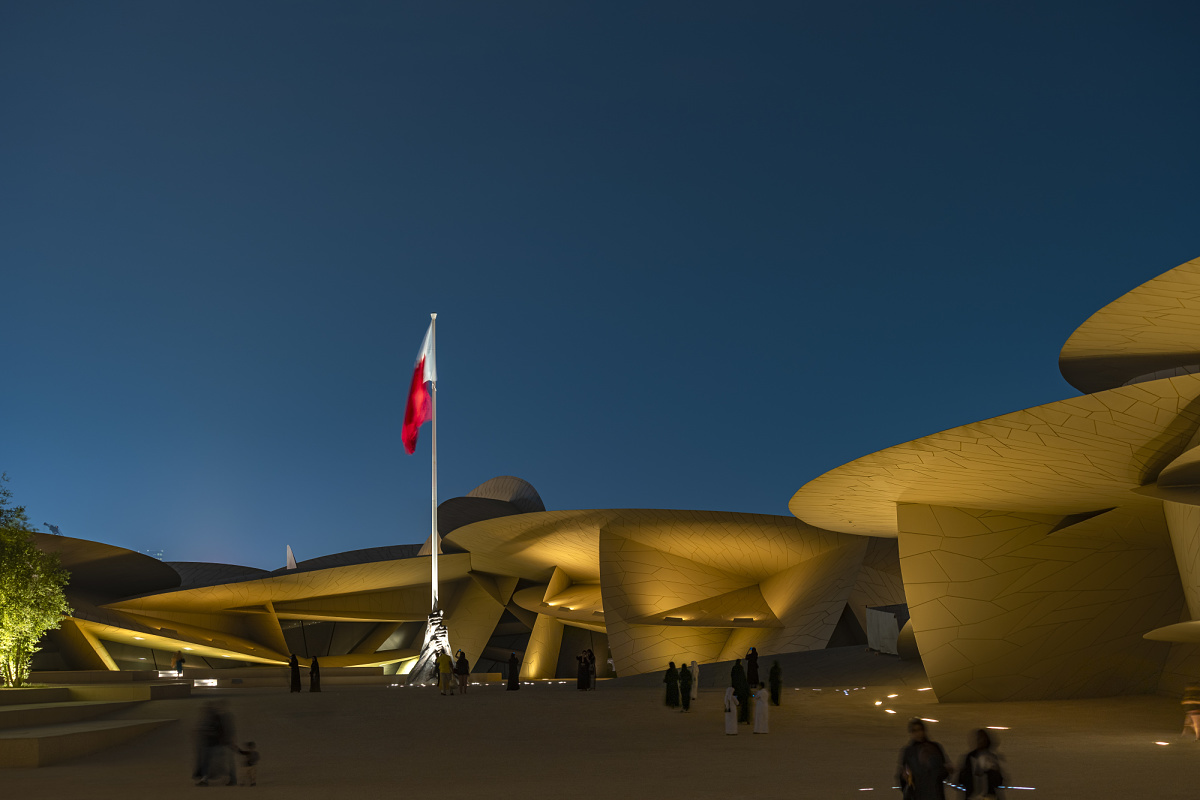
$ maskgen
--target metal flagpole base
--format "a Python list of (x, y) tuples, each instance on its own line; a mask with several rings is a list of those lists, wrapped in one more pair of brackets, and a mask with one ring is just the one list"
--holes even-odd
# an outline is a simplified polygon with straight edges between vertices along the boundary
[(438, 684), (438, 675), (436, 660), (439, 652), (443, 651), (452, 656), (448, 635), (441, 610), (429, 615), (423, 642), (417, 662), (409, 673), (406, 683), (410, 685), (421, 685)]

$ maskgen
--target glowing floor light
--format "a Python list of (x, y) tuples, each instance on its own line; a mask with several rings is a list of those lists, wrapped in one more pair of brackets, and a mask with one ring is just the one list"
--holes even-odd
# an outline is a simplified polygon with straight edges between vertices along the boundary
[(882, 705), (882, 701), (875, 701), (874, 705), (877, 706), (878, 706)]
[(217, 679), (195, 679), (193, 685), (197, 687), (216, 687), (218, 683)]
[(885, 709), (885, 712), (891, 714), (896, 714), (897, 712), (891, 709)]
[(1000, 726), (987, 726), (987, 729), (994, 730), (1009, 730), (1009, 728), (1008, 727)]
[(898, 697), (900, 695), (896, 694), (890, 694), (886, 696), (889, 698), (889, 699)]

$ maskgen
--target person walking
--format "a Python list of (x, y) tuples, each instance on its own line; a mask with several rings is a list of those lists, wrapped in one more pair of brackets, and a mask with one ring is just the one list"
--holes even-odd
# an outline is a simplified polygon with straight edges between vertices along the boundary
[(680, 667), (679, 672), (680, 697), (682, 706), (682, 713), (689, 713), (693, 689), (692, 684), (692, 673), (688, 667), (685, 665)]
[(520, 663), (515, 652), (512, 652), (508, 661), (508, 674), (506, 691), (514, 691), (519, 690), (520, 686), (519, 675)]
[(769, 672), (768, 683), (771, 703), (776, 706), (779, 706), (781, 702), (782, 684), (782, 674), (781, 667), (778, 661), (774, 661)]
[(724, 722), (726, 735), (738, 735), (738, 728), (737, 710), (739, 704), (735, 693), (733, 687), (728, 687), (725, 694), (724, 701)]
[(749, 704), (751, 694), (746, 674), (740, 660), (738, 658), (731, 669), (731, 684), (738, 699), (738, 722), (744, 724), (749, 724)]
[(455, 664), (454, 672), (458, 682), (460, 693), (466, 695), (470, 671), (469, 664), (464, 651), (460, 649), (457, 653), (457, 658)]
[(441, 695), (446, 696), (452, 693), (451, 678), (453, 669), (453, 665), (450, 655), (444, 650), (440, 650), (436, 660), (439, 679), (439, 688)]
[(665, 703), (668, 708), (678, 708), (680, 705), (678, 672), (673, 661), (671, 661), (667, 670), (663, 681), (666, 686), (665, 699)]
[(593, 692), (596, 688), (597, 682), (597, 675), (596, 658), (594, 653), (590, 647), (586, 651), (589, 663), (589, 687)]
[(903, 800), (945, 800), (944, 781), (954, 771), (940, 745), (928, 739), (924, 721), (915, 717), (907, 723), (911, 741), (900, 751), (896, 779), (903, 792)]
[(977, 729), (971, 735), (970, 744), (973, 748), (964, 759), (963, 765), (958, 774), (958, 779), (967, 800), (996, 800), (1003, 783), (1003, 777), (1000, 770), (1000, 760), (994, 751), (994, 745), (990, 736), (985, 729)]
[(577, 690), (582, 691), (587, 691), (589, 687), (590, 667), (585, 651), (576, 656), (577, 662)]
[(759, 679), (758, 656), (757, 651), (755, 647), (751, 647), (746, 655), (746, 676), (750, 687), (757, 687), (760, 681)]
[(293, 653), (290, 657), (289, 663), (290, 671), (290, 692), (301, 692), (301, 681), (298, 657)]
[(699, 673), (699, 668), (697, 663), (694, 659), (690, 664), (691, 682), (691, 700), (695, 701), (698, 697)]
[(177, 651), (172, 660), (173, 671), (176, 671), (178, 677), (182, 677), (183, 673), (183, 666), (185, 662), (182, 651)]
[(1187, 734), (1190, 730), (1196, 740), (1200, 740), (1200, 683), (1192, 682), (1186, 686), (1182, 701), (1185, 718), (1183, 733)]
[(318, 659), (314, 656), (311, 661), (310, 670), (310, 692), (321, 692), (320, 669)]
[(754, 694), (755, 704), (753, 733), (758, 734), (765, 734), (769, 732), (769, 724), (768, 692), (766, 686), (760, 682)]
[(233, 720), (218, 700), (204, 705), (204, 718), (200, 726), (201, 740), (204, 752), (203, 763), (197, 770), (198, 776), (197, 786), (208, 786), (211, 780), (223, 776), (227, 785), (237, 785), (233, 756)]

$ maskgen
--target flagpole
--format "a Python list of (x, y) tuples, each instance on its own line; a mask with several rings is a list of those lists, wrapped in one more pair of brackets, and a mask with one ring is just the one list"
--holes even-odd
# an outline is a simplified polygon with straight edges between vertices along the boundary
[[(431, 588), (432, 594), (431, 613), (436, 613), (439, 609), (438, 586), (439, 581), (438, 568), (438, 555), (440, 548), (437, 519), (437, 385), (436, 378), (431, 382), (432, 398), (431, 420), (432, 424), (431, 437), (431, 466), (432, 478), (431, 513), (432, 519), (431, 528)], [(430, 348), (436, 365), (436, 313), (432, 313), (430, 332), (431, 337)]]

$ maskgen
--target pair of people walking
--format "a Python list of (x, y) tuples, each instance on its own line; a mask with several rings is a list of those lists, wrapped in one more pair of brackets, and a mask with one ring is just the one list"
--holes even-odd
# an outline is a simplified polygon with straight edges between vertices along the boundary
[(440, 650), (436, 660), (439, 682), (440, 693), (444, 696), (454, 694), (454, 684), (459, 689), (460, 693), (465, 694), (469, 683), (470, 666), (464, 651), (460, 649), (453, 660), (447, 651)]
[(693, 660), (690, 665), (682, 664), (677, 668), (674, 661), (670, 662), (663, 681), (666, 686), (665, 703), (668, 708), (681, 708), (682, 714), (690, 711), (691, 702), (697, 698), (698, 690), (699, 669), (697, 662)]
[[(298, 659), (295, 654), (291, 654), (289, 661), (290, 673), (290, 692), (302, 692), (301, 682), (300, 667)], [(310, 681), (310, 692), (321, 692), (320, 666), (317, 657), (314, 656), (311, 660), (309, 673)]]
[[(922, 719), (913, 719), (907, 724), (911, 740), (900, 752), (896, 778), (903, 793), (903, 800), (945, 800), (945, 781), (955, 773), (955, 769), (948, 759), (941, 745), (929, 739)], [(972, 750), (965, 756), (962, 767), (958, 771), (958, 782), (968, 800), (995, 800), (1000, 797), (1003, 781), (1000, 765), (1000, 758), (996, 755), (991, 737), (985, 729), (978, 729), (972, 733)]]
[(222, 701), (210, 701), (203, 706), (196, 734), (197, 757), (192, 776), (198, 786), (208, 786), (211, 782), (239, 785), (234, 765), (234, 753), (242, 755), (241, 785), (256, 785), (256, 768), (260, 757), (254, 742), (247, 742), (244, 749), (234, 744), (234, 723), (232, 715)]

